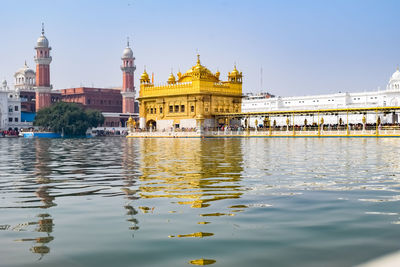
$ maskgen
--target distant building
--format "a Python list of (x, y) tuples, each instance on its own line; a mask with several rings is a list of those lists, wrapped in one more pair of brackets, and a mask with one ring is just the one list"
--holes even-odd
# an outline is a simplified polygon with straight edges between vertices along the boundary
[(69, 102), (78, 103), (87, 108), (94, 109), (98, 110), (102, 112), (121, 113), (122, 111), (122, 99), (121, 91), (117, 89), (100, 88), (80, 87), (81, 88), (76, 88), (60, 89), (61, 97), (62, 102)]
[[(14, 84), (15, 90), (20, 93), (21, 103), (21, 111), (24, 112), (32, 113), (36, 112), (36, 94), (35, 90), (36, 80), (36, 72), (27, 66), (26, 61), (24, 66), (17, 71), (14, 75)], [(50, 98), (51, 103), (59, 102), (61, 99), (61, 93), (53, 90), (50, 93)]]
[[(335, 109), (358, 108), (367, 108), (391, 106), (400, 106), (400, 72), (398, 68), (393, 74), (390, 79), (385, 90), (370, 91), (370, 92), (341, 93), (317, 95), (282, 97), (273, 97), (267, 98), (261, 95), (249, 95), (245, 96), (242, 102), (242, 112), (257, 112), (280, 111), (302, 110)], [(381, 123), (395, 123), (399, 122), (399, 114), (394, 113), (392, 114), (378, 114), (381, 118)], [(338, 117), (334, 114), (324, 114), (324, 118), (325, 124), (338, 124)], [(317, 120), (311, 116), (307, 117), (302, 116), (295, 119), (295, 125), (303, 125), (306, 118), (308, 122), (314, 122)], [(349, 117), (349, 123), (360, 123), (364, 114), (351, 114)], [(270, 119), (276, 120), (278, 126), (286, 125), (286, 117), (278, 116)], [(376, 115), (372, 114), (366, 114), (367, 123), (372, 123), (376, 122)], [(254, 126), (255, 117), (250, 122), (250, 126)], [(258, 121), (261, 121), (259, 117)]]
[(208, 69), (200, 64), (200, 57), (198, 54), (197, 63), (184, 74), (177, 72), (178, 81), (172, 73), (168, 79), (167, 84), (159, 86), (154, 85), (153, 81), (150, 82), (149, 76), (145, 70), (140, 79), (140, 92), (139, 96), (140, 108), (139, 114), (140, 118), (140, 128), (144, 128), (155, 127), (159, 130), (175, 128), (196, 128), (201, 125), (207, 127), (214, 127), (218, 122), (215, 121), (215, 115), (219, 113), (240, 112), (241, 108), (242, 88), (242, 73), (237, 70), (235, 66), (232, 72), (228, 73), (228, 81), (221, 81), (219, 70), (214, 74)]
[[(129, 40), (121, 58), (122, 62), (121, 69), (123, 73), (123, 84), (122, 88), (94, 88), (88, 87), (70, 88), (54, 90), (50, 82), (50, 65), (52, 58), (50, 55), (51, 48), (48, 40), (44, 34), (44, 28), (42, 24), (42, 30), (41, 35), (38, 39), (35, 47), (36, 53), (35, 57), (36, 67), (36, 71), (30, 69), (26, 63), (14, 74), (15, 82), (15, 90), (20, 94), (20, 107), (19, 112), (22, 112), (22, 118), (28, 122), (32, 122), (38, 110), (60, 101), (77, 103), (81, 105), (85, 108), (95, 109), (101, 111), (105, 117), (104, 127), (124, 127), (129, 116), (137, 116), (139, 109), (138, 104), (135, 99), (134, 72), (136, 68), (134, 61), (133, 52), (129, 44)], [(18, 119), (21, 120), (21, 113)]]
[(8, 86), (6, 80), (4, 80), (1, 85), (0, 90), (0, 130), (6, 130), (10, 128), (14, 129), (15, 128), (19, 128), (27, 126), (27, 124), (21, 121), (21, 100), (19, 96), (19, 92), (15, 90), (11, 90)]

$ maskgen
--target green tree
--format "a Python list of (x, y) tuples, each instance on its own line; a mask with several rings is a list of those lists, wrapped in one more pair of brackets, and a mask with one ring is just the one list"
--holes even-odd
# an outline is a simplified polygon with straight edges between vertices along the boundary
[(79, 105), (75, 103), (59, 102), (49, 107), (41, 109), (37, 113), (34, 121), (34, 125), (43, 127), (47, 128), (53, 132), (60, 133), (64, 132), (65, 135), (70, 136), (83, 136), (86, 132), (89, 127), (95, 127), (104, 122), (104, 117), (100, 111), (94, 110), (85, 110)]

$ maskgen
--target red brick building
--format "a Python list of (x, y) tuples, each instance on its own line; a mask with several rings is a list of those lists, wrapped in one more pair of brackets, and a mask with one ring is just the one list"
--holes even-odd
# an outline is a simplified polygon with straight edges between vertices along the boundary
[(102, 112), (117, 113), (122, 113), (122, 98), (121, 91), (117, 89), (98, 88), (82, 87), (79, 88), (75, 88), (63, 89), (59, 90), (61, 93), (61, 101), (66, 102), (80, 103), (86, 108), (98, 110)]
[[(32, 113), (36, 112), (36, 95), (35, 91), (20, 91), (21, 105), (21, 111), (24, 112), (28, 112)], [(50, 94), (51, 99), (51, 103), (55, 103), (61, 101), (61, 93), (52, 91)]]

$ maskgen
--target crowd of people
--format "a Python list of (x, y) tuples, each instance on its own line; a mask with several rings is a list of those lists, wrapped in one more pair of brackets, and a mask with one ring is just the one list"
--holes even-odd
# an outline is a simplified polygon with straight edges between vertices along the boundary
[(10, 128), (7, 130), (0, 131), (0, 137), (18, 137), (19, 135), (18, 127), (14, 129)]

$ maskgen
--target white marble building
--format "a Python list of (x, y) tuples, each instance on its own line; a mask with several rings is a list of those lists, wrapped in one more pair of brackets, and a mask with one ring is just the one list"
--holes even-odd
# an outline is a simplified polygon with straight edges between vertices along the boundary
[(6, 130), (10, 128), (16, 128), (20, 129), (22, 127), (26, 127), (30, 125), (21, 121), (21, 101), (18, 90), (13, 90), (8, 87), (6, 79), (1, 83), (0, 92), (0, 130)]
[[(288, 97), (276, 97), (266, 98), (266, 95), (260, 95), (246, 96), (242, 101), (242, 112), (256, 112), (279, 111), (304, 110), (335, 109), (380, 107), (391, 106), (400, 106), (400, 72), (398, 68), (391, 77), (385, 90), (372, 91), (368, 92), (325, 94), (325, 95), (298, 96)], [(297, 116), (294, 120), (294, 125), (304, 125), (304, 120), (307, 119), (307, 124), (317, 123), (318, 119), (316, 116)], [(343, 121), (346, 115), (326, 115), (321, 115), (324, 119), (324, 124), (337, 124), (340, 117)], [(396, 111), (396, 114), (379, 114), (382, 123), (393, 123), (398, 122), (398, 115)], [(351, 114), (349, 117), (349, 123), (362, 123), (363, 114)], [(287, 117), (279, 116), (272, 116), (271, 121), (275, 120), (277, 126), (281, 126), (286, 125), (286, 121)], [(366, 114), (367, 123), (376, 123), (376, 114)], [(259, 124), (263, 124), (261, 118), (254, 117), (250, 119), (250, 126), (254, 128), (256, 118)], [(289, 123), (292, 125), (292, 121)]]
[(26, 63), (26, 61), (24, 65), (24, 66), (17, 71), (14, 75), (15, 81), (15, 89), (20, 92), (23, 91), (30, 91), (34, 92), (35, 91), (34, 87), (36, 83), (36, 75), (35, 71), (28, 67)]

